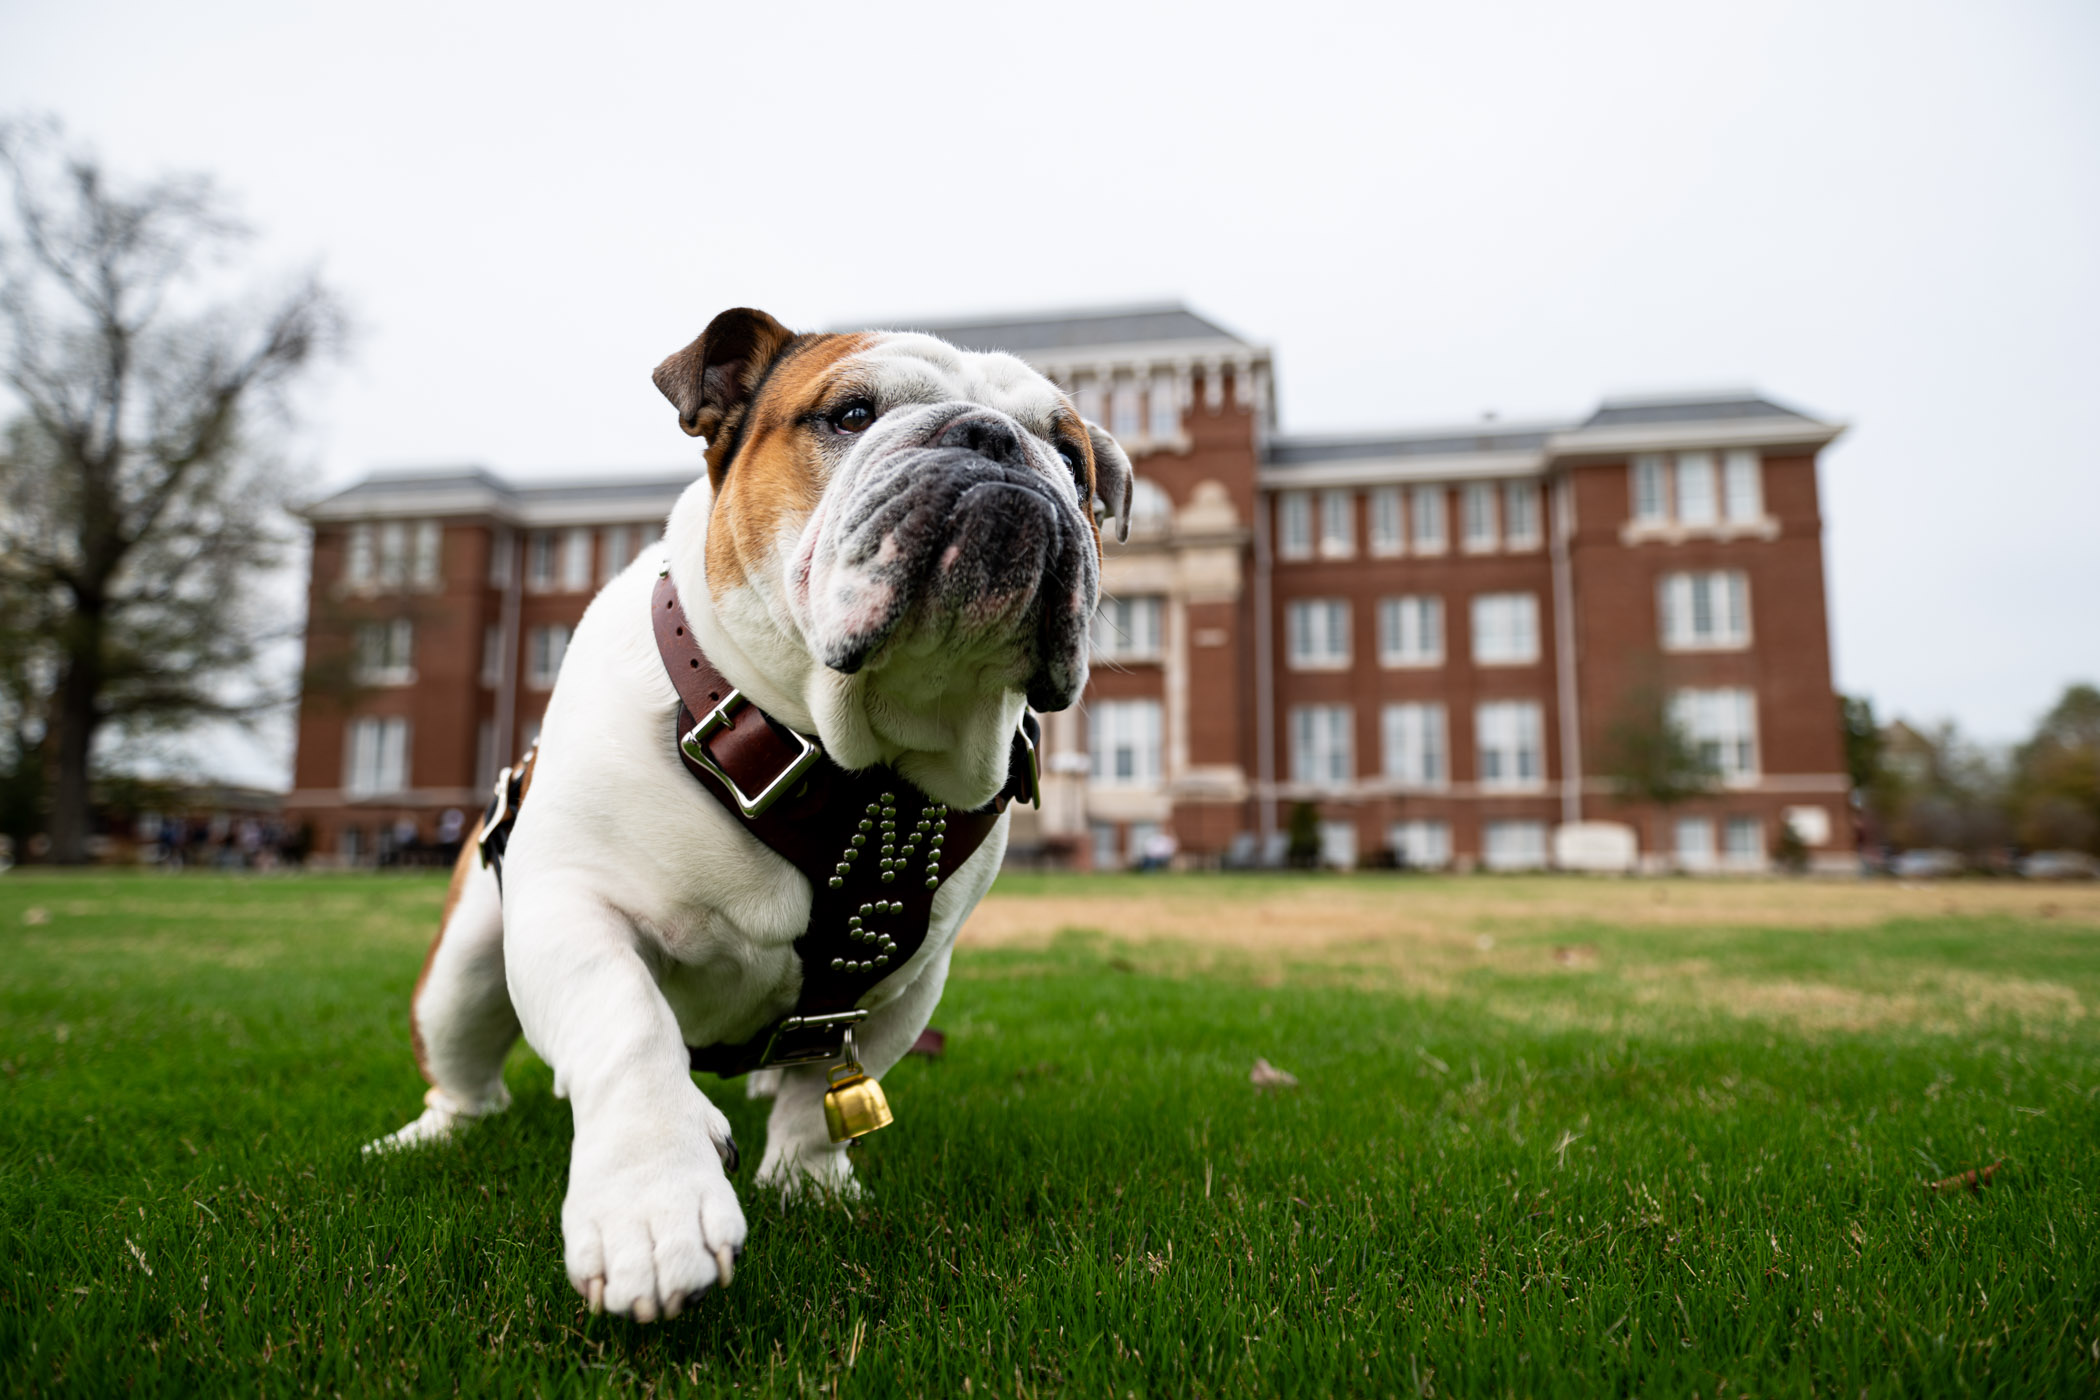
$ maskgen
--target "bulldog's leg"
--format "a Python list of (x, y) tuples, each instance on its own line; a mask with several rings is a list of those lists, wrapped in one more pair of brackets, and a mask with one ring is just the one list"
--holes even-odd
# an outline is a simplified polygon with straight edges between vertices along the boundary
[[(831, 1143), (823, 1109), (829, 1065), (813, 1064), (781, 1069), (768, 1122), (766, 1149), (756, 1179), (761, 1185), (778, 1188), (791, 1198), (806, 1193), (857, 1198), (861, 1191), (849, 1164), (846, 1144)], [(939, 1000), (948, 970), (950, 957), (945, 951), (899, 997), (872, 1013), (856, 1032), (856, 1047), (861, 1065), (878, 1080), (903, 1057), (930, 1019)]]
[(511, 1102), (502, 1078), (503, 1063), (520, 1030), (505, 980), (500, 894), (494, 873), (480, 865), (476, 845), (470, 840), (457, 863), (440, 930), (429, 951), (411, 1003), (411, 1038), (419, 1068), (430, 1087), (425, 1096), (425, 1111), (417, 1120), (367, 1146), (367, 1154), (429, 1143), (447, 1138), (460, 1121), (501, 1111)]
[(506, 948), (512, 996), (529, 1042), (555, 1069), (555, 1093), (572, 1101), (575, 1132), (568, 1192), (561, 1211), (569, 1280), (592, 1306), (644, 1320), (673, 1316), (708, 1286), (728, 1282), (747, 1227), (724, 1170), (736, 1151), (727, 1120), (704, 1096), (691, 1078), (687, 1047), (623, 915), (588, 893), (547, 879), (511, 894)]

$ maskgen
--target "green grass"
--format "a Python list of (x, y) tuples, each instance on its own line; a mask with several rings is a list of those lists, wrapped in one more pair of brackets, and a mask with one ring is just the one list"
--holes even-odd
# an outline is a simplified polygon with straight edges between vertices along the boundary
[[(1113, 921), (1150, 900), (1294, 892), (1284, 883), (1016, 881), (1003, 896), (1094, 898), (1098, 928), (963, 954), (936, 1022), (951, 1033), (947, 1059), (908, 1061), (885, 1080), (899, 1123), (856, 1150), (867, 1201), (843, 1208), (783, 1208), (740, 1181), (752, 1236), (733, 1288), (653, 1328), (587, 1316), (563, 1277), (557, 1220), (571, 1130), (546, 1068), (521, 1048), (510, 1072), (517, 1107), (446, 1147), (372, 1163), (356, 1150), (418, 1109), (404, 1008), (443, 889), (434, 879), (64, 876), (18, 871), (0, 881), (0, 1385), (18, 1394), (714, 1393), (748, 1395), (2083, 1394), (2100, 1388), (2100, 930), (2088, 917), (1914, 916), (1843, 929), (1618, 926), (1607, 916), (1527, 916), (1525, 881), (1474, 882), (1495, 947), (1423, 991), (1371, 950), (1193, 972), (1173, 946), (1119, 943)], [(1989, 1190), (1930, 1197), (1919, 1183), (2004, 1156)], [(1351, 897), (1406, 906), (1433, 885), (1399, 879), (1350, 883)], [(764, 1116), (733, 1084), (719, 1097), (753, 1158)], [(1260, 1053), (1302, 1078), (1295, 1092), (1255, 1094), (1246, 1073)], [(1796, 1018), (1835, 997), (1872, 1015)], [(1570, 966), (1549, 949), (1593, 944)]]

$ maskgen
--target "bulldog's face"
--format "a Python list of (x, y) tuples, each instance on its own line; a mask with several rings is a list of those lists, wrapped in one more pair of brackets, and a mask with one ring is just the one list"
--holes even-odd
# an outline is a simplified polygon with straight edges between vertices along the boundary
[(939, 799), (974, 807), (1005, 781), (1006, 745), (1024, 702), (1042, 711), (1070, 706), (1087, 682), (1088, 625), (1098, 601), (1099, 547), (1095, 499), (1121, 522), (1128, 516), (1130, 463), (1106, 432), (1083, 422), (1056, 386), (1010, 355), (963, 352), (931, 336), (903, 333), (793, 335), (759, 311), (737, 310), (718, 316), (698, 340), (660, 365), (655, 377), (689, 434), (705, 437), (713, 498), (705, 528), (705, 582), (718, 621), (751, 660), (800, 701), (831, 755), (847, 768), (890, 762)]

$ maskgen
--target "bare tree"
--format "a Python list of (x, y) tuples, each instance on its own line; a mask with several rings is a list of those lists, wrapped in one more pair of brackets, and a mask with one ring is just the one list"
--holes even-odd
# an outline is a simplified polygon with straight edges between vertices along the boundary
[(335, 297), (312, 275), (273, 295), (228, 295), (214, 274), (247, 237), (204, 177), (174, 177), (134, 185), (113, 180), (92, 157), (61, 151), (54, 124), (0, 126), (0, 166), (12, 184), (12, 227), (0, 227), (0, 380), (16, 401), (0, 445), (0, 723), (20, 780), (29, 766), (47, 774), (51, 859), (73, 863), (87, 858), (90, 765), (98, 734), (113, 722), (135, 731), (254, 711), (257, 661), (270, 638), (253, 586), (286, 548), (284, 472), (275, 449), (290, 418), (286, 390), (341, 341), (343, 319)]
[(1627, 688), (1606, 730), (1600, 764), (1623, 802), (1651, 804), (1658, 813), (1653, 850), (1664, 852), (1669, 813), (1675, 806), (1713, 791), (1721, 774), (1671, 712), (1666, 691), (1655, 676), (1641, 673)]

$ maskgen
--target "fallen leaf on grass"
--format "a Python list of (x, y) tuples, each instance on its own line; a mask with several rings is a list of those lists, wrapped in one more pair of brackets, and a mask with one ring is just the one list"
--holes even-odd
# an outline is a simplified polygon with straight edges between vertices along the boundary
[(1592, 944), (1558, 945), (1553, 948), (1553, 960), (1560, 966), (1578, 969), (1595, 967), (1599, 961), (1598, 949)]
[(40, 907), (32, 907), (24, 911), (22, 915), (22, 923), (33, 926), (47, 924), (50, 920), (50, 913), (48, 909)]
[(124, 1242), (136, 1260), (139, 1267), (150, 1277), (153, 1272), (143, 1252), (129, 1237), (125, 1237)]
[(1250, 1072), (1249, 1081), (1256, 1089), (1284, 1089), (1297, 1087), (1299, 1081), (1294, 1075), (1273, 1065), (1264, 1058), (1257, 1057)]
[(945, 1052), (945, 1032), (929, 1027), (921, 1031), (909, 1049), (907, 1053), (932, 1058), (941, 1058)]
[(1964, 1187), (1977, 1195), (2004, 1164), (2006, 1159), (1999, 1158), (1987, 1166), (1955, 1174), (1936, 1181), (1924, 1183), (1924, 1188), (1929, 1192), (1936, 1193)]

